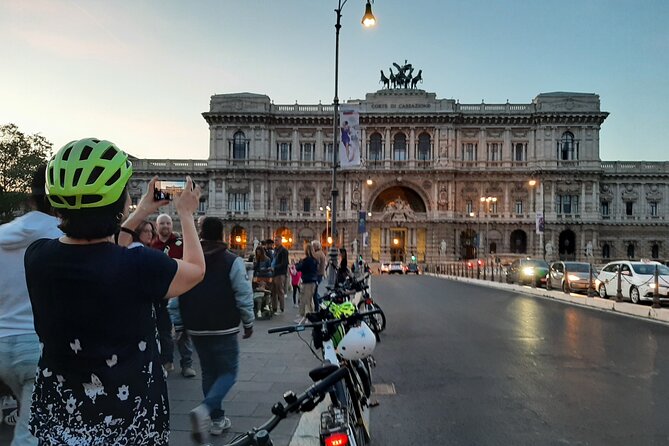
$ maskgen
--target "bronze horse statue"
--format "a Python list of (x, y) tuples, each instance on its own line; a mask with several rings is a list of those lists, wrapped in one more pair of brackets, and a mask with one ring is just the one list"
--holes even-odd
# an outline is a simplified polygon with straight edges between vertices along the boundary
[(381, 74), (381, 77), (379, 82), (383, 84), (384, 87), (389, 89), (390, 87), (390, 79), (387, 78), (384, 73), (383, 70), (380, 70)]
[(413, 89), (417, 88), (417, 84), (420, 80), (421, 84), (423, 82), (422, 73), (422, 68), (418, 73), (411, 81), (411, 88)]

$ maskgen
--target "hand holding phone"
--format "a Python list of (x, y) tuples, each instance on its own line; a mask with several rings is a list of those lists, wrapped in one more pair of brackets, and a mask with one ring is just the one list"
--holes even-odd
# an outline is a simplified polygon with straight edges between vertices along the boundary
[(165, 200), (172, 201), (174, 197), (180, 194), (183, 190), (185, 186), (185, 181), (156, 181), (154, 187), (154, 201), (160, 201)]

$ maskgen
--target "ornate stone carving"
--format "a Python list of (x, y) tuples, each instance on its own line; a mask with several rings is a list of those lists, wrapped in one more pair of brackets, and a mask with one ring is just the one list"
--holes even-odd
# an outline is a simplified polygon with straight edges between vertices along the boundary
[(605, 184), (601, 184), (600, 187), (600, 199), (606, 201), (612, 201), (613, 199), (613, 194), (611, 190), (609, 185)]
[(634, 186), (630, 184), (627, 184), (621, 194), (623, 202), (630, 202), (637, 201), (639, 197), (639, 196), (638, 192), (634, 190)]
[(647, 201), (652, 202), (657, 202), (655, 203), (662, 201), (662, 193), (658, 188), (657, 184), (653, 184), (648, 187), (648, 189), (646, 192), (646, 197)]
[(396, 199), (387, 203), (383, 211), (382, 220), (386, 221), (399, 222), (415, 221), (416, 219), (414, 212), (409, 203), (398, 197)]

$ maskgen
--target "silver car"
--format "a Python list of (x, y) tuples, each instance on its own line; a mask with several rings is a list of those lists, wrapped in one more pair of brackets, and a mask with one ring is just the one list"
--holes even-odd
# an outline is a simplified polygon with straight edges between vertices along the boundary
[[(587, 292), (589, 283), (592, 290), (597, 292), (595, 281), (599, 272), (590, 263), (583, 262), (558, 261), (551, 264), (547, 277), (546, 284), (546, 289), (559, 289), (565, 292), (578, 291), (583, 292)], [(590, 281), (590, 270), (592, 267), (592, 278)]]

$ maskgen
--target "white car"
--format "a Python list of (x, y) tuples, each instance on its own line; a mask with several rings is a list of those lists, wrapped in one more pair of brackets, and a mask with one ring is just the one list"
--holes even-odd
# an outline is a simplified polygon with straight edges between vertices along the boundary
[(616, 296), (618, 285), (618, 271), (621, 270), (621, 289), (623, 298), (627, 298), (633, 303), (640, 303), (643, 301), (652, 301), (655, 287), (654, 278), (655, 269), (658, 268), (658, 293), (662, 302), (669, 302), (669, 268), (657, 262), (651, 261), (615, 261), (609, 263), (602, 269), (597, 277), (597, 285), (600, 298), (606, 298), (612, 296)]

